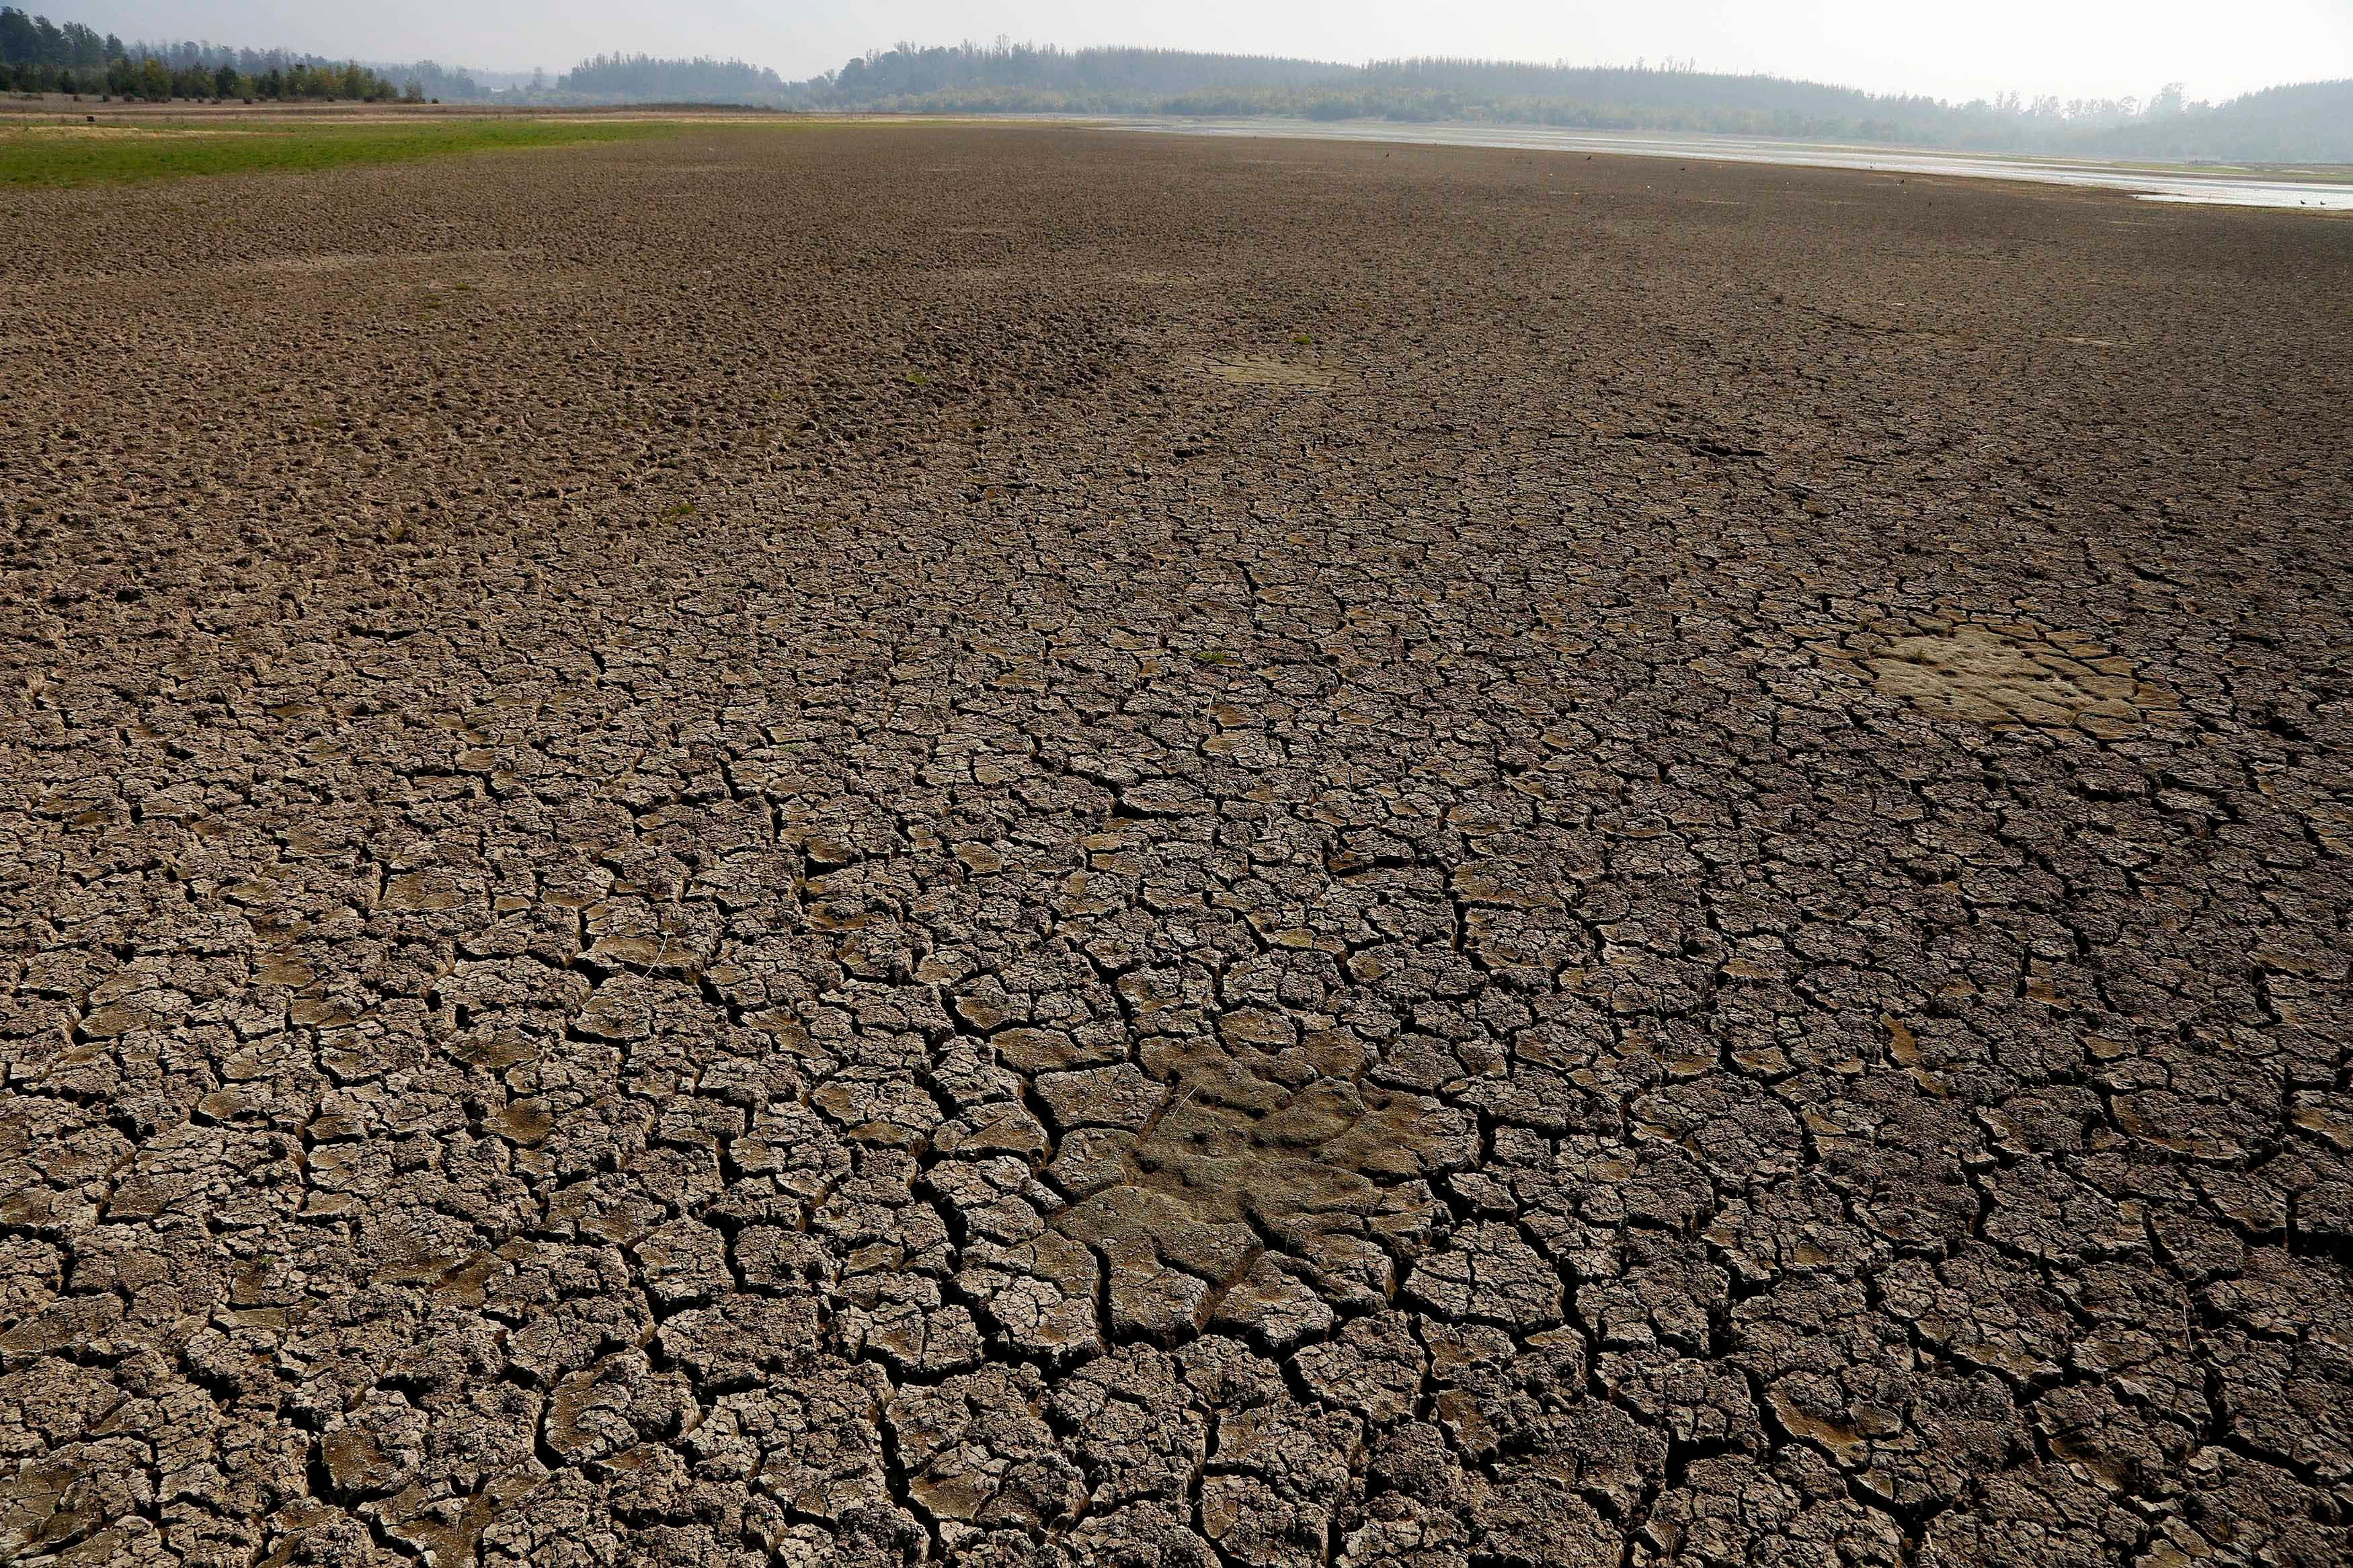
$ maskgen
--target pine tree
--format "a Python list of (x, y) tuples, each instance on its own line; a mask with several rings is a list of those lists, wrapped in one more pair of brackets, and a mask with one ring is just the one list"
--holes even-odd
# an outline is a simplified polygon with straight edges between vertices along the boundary
[(0, 63), (11, 66), (33, 62), (38, 36), (30, 16), (21, 9), (12, 6), (0, 6)]

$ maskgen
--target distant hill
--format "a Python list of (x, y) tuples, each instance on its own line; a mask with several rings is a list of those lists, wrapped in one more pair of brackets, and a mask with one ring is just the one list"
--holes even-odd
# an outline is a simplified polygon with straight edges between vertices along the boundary
[(1419, 121), (1475, 119), (1618, 127), (1756, 132), (1778, 127), (1791, 135), (1820, 135), (1870, 125), (1883, 134), (1922, 126), (1952, 113), (1932, 100), (1882, 98), (1852, 89), (1773, 78), (1711, 75), (1680, 69), (1577, 68), (1445, 58), (1404, 59), (1363, 65), (1139, 48), (1059, 49), (1047, 46), (897, 48), (852, 60), (832, 75), (793, 85), (811, 106), (848, 109), (978, 110), (996, 109), (1116, 114), (1268, 114)]

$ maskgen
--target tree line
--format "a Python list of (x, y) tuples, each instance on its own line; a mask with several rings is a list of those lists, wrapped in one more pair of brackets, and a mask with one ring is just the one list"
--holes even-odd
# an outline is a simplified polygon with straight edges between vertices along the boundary
[(400, 85), (373, 68), (278, 52), (232, 51), (196, 46), (126, 45), (113, 34), (102, 36), (79, 23), (58, 24), (14, 6), (0, 6), (0, 90), (71, 93), (157, 101), (188, 99), (421, 100), (427, 96), (420, 80)]
[(799, 85), (806, 95), (844, 106), (921, 99), (944, 94), (980, 99), (1009, 92), (1045, 95), (1107, 109), (1151, 111), (1169, 97), (1211, 90), (1303, 92), (1348, 85), (1361, 74), (1359, 68), (1305, 59), (1137, 47), (1064, 48), (998, 40), (995, 44), (923, 47), (908, 42), (852, 59), (832, 74)]
[(774, 102), (787, 95), (787, 84), (772, 69), (752, 66), (739, 59), (665, 59), (644, 55), (599, 55), (581, 62), (555, 82), (555, 92), (589, 100), (651, 102), (754, 104)]
[[(191, 40), (169, 41), (134, 42), (129, 47), (133, 57), (154, 56), (176, 71), (197, 66), (215, 73), (223, 65), (230, 66), (242, 76), (259, 81), (273, 68), (285, 73), (297, 66), (342, 68), (347, 62), (280, 49), (234, 47)], [(518, 73), (476, 72), (427, 59), (400, 63), (361, 62), (383, 79), (400, 82), (404, 93), (412, 85), (427, 97), (459, 101), (489, 98), (491, 87), (519, 82), (525, 79)], [(481, 78), (491, 79), (487, 87)]]
[(2353, 82), (2310, 82), (2253, 92), (2224, 103), (2192, 103), (2176, 84), (2140, 99), (2021, 99), (2018, 93), (1959, 103), (1758, 75), (1705, 73), (1686, 61), (1582, 67), (1426, 56), (1355, 66), (1298, 58), (1159, 49), (1060, 49), (999, 39), (992, 45), (900, 45), (857, 57), (838, 70), (795, 83), (743, 62), (610, 54), (583, 61), (533, 101), (752, 103), (808, 110), (897, 110), (901, 113), (1086, 113), (1090, 115), (1285, 115), (1311, 120), (1455, 120), (1625, 132), (1680, 132), (2096, 157), (2226, 157), (2244, 163), (2353, 163)]
[(1716, 133), (2091, 156), (2353, 162), (2353, 80), (2282, 86), (2215, 105), (2189, 102), (2177, 85), (2141, 100), (2022, 100), (2015, 93), (1958, 104), (1775, 77), (1699, 72), (1687, 60), (1605, 68), (1432, 57), (1358, 64), (1128, 47), (1070, 49), (1008, 41), (927, 47), (909, 42), (849, 59), (839, 69), (797, 82), (742, 60), (610, 53), (586, 59), (555, 80), (491, 73), (452, 71), (429, 61), (388, 68), (194, 43), (133, 44), (0, 5), (0, 89), (106, 93), (132, 98), (411, 99), (557, 103), (673, 102), (736, 103), (802, 110), (1251, 116), (1541, 124), (1569, 128)]
[(2182, 105), (2170, 113), (2164, 109), (2100, 126), (2081, 139), (2081, 150), (2096, 155), (2174, 160), (2206, 158), (2247, 163), (2353, 163), (2353, 79), (2281, 86), (2259, 90), (2217, 105)]
[(992, 45), (895, 47), (861, 56), (832, 73), (789, 85), (784, 107), (912, 111), (1135, 113), (1472, 121), (1862, 142), (2008, 152), (2259, 161), (2353, 161), (2353, 80), (2274, 88), (2215, 105), (2189, 102), (2177, 84), (2142, 99), (2021, 99), (2014, 93), (1960, 104), (1769, 76), (1704, 73), (1680, 60), (1616, 68), (1438, 57), (1351, 64), (1138, 48), (1062, 49), (998, 41)]
[(1960, 103), (1767, 76), (1703, 73), (1686, 60), (1610, 68), (1431, 57), (1356, 64), (1124, 47), (1070, 49), (998, 40), (989, 45), (900, 46), (859, 56), (835, 71), (796, 82), (738, 61), (606, 55), (583, 62), (536, 100), (737, 102), (797, 110), (1251, 116), (1537, 124), (1578, 129), (1689, 132), (2086, 156), (2353, 162), (2353, 80), (2276, 87), (2215, 105), (2189, 101), (2179, 86), (2166, 86), (2146, 99), (2022, 99), (2015, 93)]

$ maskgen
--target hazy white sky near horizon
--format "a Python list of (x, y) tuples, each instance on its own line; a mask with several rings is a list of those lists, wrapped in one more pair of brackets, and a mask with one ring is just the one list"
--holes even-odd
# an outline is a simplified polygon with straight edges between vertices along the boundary
[(653, 5), (621, 0), (14, 0), (29, 11), (146, 39), (190, 37), (386, 60), (427, 58), (481, 68), (561, 70), (598, 51), (735, 55), (797, 79), (836, 68), (849, 56), (904, 39), (937, 44), (998, 37), (1060, 45), (1137, 44), (1352, 60), (1430, 53), (1605, 65), (1686, 58), (1704, 69), (1775, 73), (1959, 100), (2007, 90), (2077, 97), (2147, 96), (2168, 81), (2183, 81), (2193, 98), (2220, 98), (2278, 82), (2353, 76), (2353, 0), (1196, 0), (1155, 8), (1041, 0), (674, 0)]

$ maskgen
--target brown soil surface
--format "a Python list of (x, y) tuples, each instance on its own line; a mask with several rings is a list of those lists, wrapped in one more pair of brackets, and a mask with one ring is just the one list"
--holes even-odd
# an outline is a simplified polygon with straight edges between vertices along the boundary
[(2342, 1563), (2353, 1557), (2353, 642), (2347, 571), (2353, 229), (2329, 220), (1855, 174), (1361, 145), (1143, 139), (1074, 129), (704, 125), (673, 139), (334, 174), (0, 197), (0, 1561), (158, 1563), (1781, 1564)]

